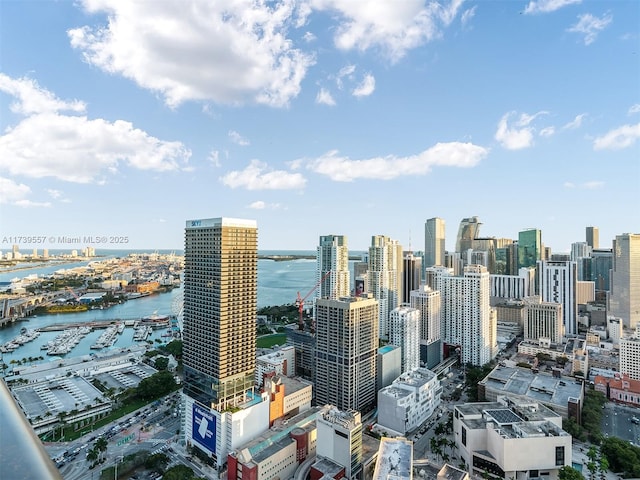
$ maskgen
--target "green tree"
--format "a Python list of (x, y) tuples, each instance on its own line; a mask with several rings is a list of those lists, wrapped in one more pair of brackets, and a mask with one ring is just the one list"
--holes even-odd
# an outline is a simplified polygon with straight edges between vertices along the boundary
[(172, 373), (166, 370), (158, 372), (151, 376), (143, 379), (140, 382), (135, 390), (135, 395), (139, 398), (145, 400), (149, 400), (161, 397), (169, 393), (175, 389), (177, 385)]
[(169, 362), (168, 358), (166, 357), (159, 357), (155, 359), (155, 368), (160, 371), (165, 370), (167, 370)]
[(162, 478), (164, 480), (194, 480), (195, 475), (192, 469), (184, 465), (176, 465), (166, 470)]
[(163, 453), (159, 453), (148, 456), (144, 463), (145, 467), (158, 473), (162, 473), (162, 472), (166, 467), (170, 461), (169, 457)]
[(584, 476), (577, 470), (570, 466), (564, 466), (560, 468), (558, 475), (559, 480), (585, 480)]
[(631, 445), (627, 442), (619, 438), (613, 437), (608, 437), (604, 439), (600, 448), (601, 454), (606, 458), (610, 470), (623, 473), (622, 477), (640, 478), (640, 448)]

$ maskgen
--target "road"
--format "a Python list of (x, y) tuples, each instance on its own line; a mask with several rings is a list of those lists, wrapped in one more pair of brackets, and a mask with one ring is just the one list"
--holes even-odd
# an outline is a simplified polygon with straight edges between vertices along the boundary
[[(176, 414), (178, 396), (171, 394), (164, 399), (159, 406), (146, 406), (116, 421), (93, 432), (88, 433), (76, 441), (70, 442), (46, 444), (45, 447), (53, 459), (65, 452), (69, 452), (72, 456), (66, 455), (64, 465), (59, 468), (64, 480), (91, 480), (98, 479), (102, 470), (121, 462), (122, 458), (140, 451), (163, 452), (170, 458), (170, 465), (183, 464), (193, 469), (196, 475), (211, 479), (218, 479), (215, 471), (208, 466), (202, 464), (196, 459), (191, 460), (184, 447), (179, 445), (177, 433), (180, 427), (180, 416)], [(92, 469), (89, 468), (91, 463), (86, 460), (86, 454), (100, 435), (108, 439), (105, 462)]]

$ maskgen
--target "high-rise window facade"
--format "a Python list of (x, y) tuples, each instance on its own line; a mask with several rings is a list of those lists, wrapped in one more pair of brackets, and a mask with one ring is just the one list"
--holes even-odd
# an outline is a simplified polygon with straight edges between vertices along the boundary
[(445, 258), (445, 222), (443, 219), (435, 217), (427, 220), (425, 224), (425, 240), (424, 263), (424, 267), (437, 266), (444, 266)]
[(368, 293), (372, 294), (379, 304), (379, 337), (387, 341), (389, 333), (389, 313), (401, 303), (402, 272), (403, 266), (402, 247), (397, 241), (382, 235), (374, 235), (372, 239), (368, 259), (369, 266), (367, 275), (368, 283)]
[(519, 232), (518, 238), (518, 245), (517, 249), (518, 253), (518, 268), (527, 267), (535, 267), (538, 260), (542, 259), (542, 248), (541, 231), (537, 229), (529, 229)]
[(216, 409), (221, 409), (243, 402), (247, 392), (253, 388), (256, 362), (257, 270), (257, 226), (255, 221), (229, 218), (212, 218), (186, 221), (185, 234), (184, 307), (183, 348), (184, 380), (184, 393), (204, 405)]
[(617, 235), (613, 243), (613, 264), (611, 274), (611, 290), (609, 300), (609, 310), (612, 315), (623, 319), (624, 325), (634, 330), (640, 321), (640, 234)]
[(376, 356), (378, 349), (378, 303), (374, 298), (356, 297), (345, 297), (338, 300), (321, 298), (316, 301), (316, 357), (315, 392), (317, 405), (332, 404), (343, 410), (357, 410), (364, 413), (375, 407), (376, 393)]
[(338, 235), (327, 235), (320, 237), (316, 258), (317, 266), (317, 281), (320, 282), (316, 292), (316, 298), (329, 298), (336, 299), (341, 297), (350, 295), (350, 278), (348, 245), (346, 236)]

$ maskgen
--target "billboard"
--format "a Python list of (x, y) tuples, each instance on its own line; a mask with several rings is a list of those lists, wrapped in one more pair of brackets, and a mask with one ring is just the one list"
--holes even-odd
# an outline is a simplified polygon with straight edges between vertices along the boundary
[(192, 439), (197, 442), (211, 452), (215, 454), (216, 448), (216, 417), (206, 409), (203, 408), (194, 403), (192, 413)]

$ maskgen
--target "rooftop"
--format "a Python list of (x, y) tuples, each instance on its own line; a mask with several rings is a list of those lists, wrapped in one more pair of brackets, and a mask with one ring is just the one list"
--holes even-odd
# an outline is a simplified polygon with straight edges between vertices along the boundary
[(383, 437), (380, 442), (377, 459), (373, 476), (373, 480), (404, 479), (408, 480), (412, 478), (413, 450), (413, 442), (402, 438), (389, 438)]
[(504, 366), (497, 366), (479, 383), (499, 394), (524, 396), (532, 400), (560, 406), (565, 408), (570, 398), (582, 398), (582, 382), (576, 383), (575, 379), (567, 377), (557, 377), (543, 373), (533, 373), (530, 369)]

